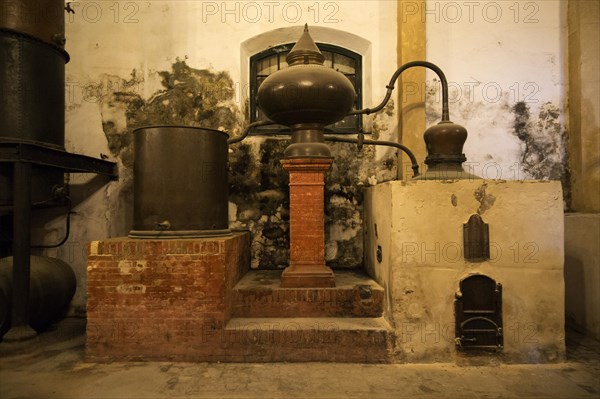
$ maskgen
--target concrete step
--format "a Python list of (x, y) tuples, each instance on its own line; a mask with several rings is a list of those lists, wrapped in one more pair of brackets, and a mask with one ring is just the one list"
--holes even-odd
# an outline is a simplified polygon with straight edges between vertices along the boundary
[(228, 353), (228, 361), (259, 362), (281, 362), (290, 361), (311, 362), (315, 361), (332, 362), (388, 363), (393, 345), (393, 335), (391, 326), (384, 318), (312, 317), (293, 318), (289, 317), (271, 318), (232, 318), (226, 326), (220, 340), (221, 348)]
[(339, 317), (379, 317), (383, 316), (384, 289), (373, 280), (366, 275), (350, 271), (335, 271), (335, 277), (336, 287), (328, 288), (280, 288), (280, 281), (281, 271), (273, 270), (255, 270), (247, 272), (234, 288), (232, 295), (232, 317)]

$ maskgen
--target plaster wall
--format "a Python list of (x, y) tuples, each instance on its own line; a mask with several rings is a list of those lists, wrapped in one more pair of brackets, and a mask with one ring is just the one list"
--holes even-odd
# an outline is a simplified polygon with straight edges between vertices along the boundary
[(600, 68), (600, 2), (571, 0), (568, 7), (569, 37), (569, 143), (572, 195), (571, 210), (578, 213), (565, 214), (565, 251), (566, 321), (569, 326), (586, 333), (595, 338), (600, 339), (600, 323), (598, 319), (600, 312), (600, 297), (597, 290), (600, 285), (600, 203), (600, 78), (598, 72)]
[(570, 112), (569, 123), (570, 132), (569, 136), (572, 194), (571, 210), (579, 212), (600, 212), (600, 77), (598, 72), (600, 68), (600, 1), (577, 1), (570, 0), (568, 14), (569, 28), (568, 34), (569, 40), (569, 108)]
[[(521, 181), (464, 180), (446, 181), (388, 182), (366, 189), (366, 262), (368, 271), (388, 292), (386, 310), (396, 331), (396, 355), (399, 361), (445, 361), (462, 358), (455, 345), (454, 300), (461, 279), (473, 273), (485, 274), (503, 285), (503, 324), (504, 348), (498, 357), (508, 362), (542, 362), (564, 360), (564, 286), (563, 273), (564, 235), (561, 186), (557, 181)], [(479, 214), (489, 226), (490, 259), (483, 262), (466, 262), (463, 255), (463, 226), (472, 214)], [(381, 251), (381, 263), (377, 258), (378, 246)]]
[[(426, 20), (426, 59), (440, 66), (447, 76), (450, 87), (450, 116), (452, 121), (466, 127), (469, 135), (464, 148), (468, 161), (467, 167), (482, 178), (515, 180), (530, 179), (546, 179), (561, 180), (565, 186), (566, 205), (570, 194), (569, 186), (564, 93), (566, 89), (566, 2), (555, 0), (533, 1), (506, 1), (450, 2), (428, 0), (423, 4), (417, 2), (416, 10), (406, 4), (404, 14), (407, 19), (416, 11)], [(425, 89), (421, 90), (415, 87), (415, 96), (420, 95), (424, 102), (428, 126), (439, 122), (441, 115), (440, 91), (435, 73), (427, 72)], [(424, 145), (418, 141), (410, 147), (418, 149), (421, 160), (424, 155)]]

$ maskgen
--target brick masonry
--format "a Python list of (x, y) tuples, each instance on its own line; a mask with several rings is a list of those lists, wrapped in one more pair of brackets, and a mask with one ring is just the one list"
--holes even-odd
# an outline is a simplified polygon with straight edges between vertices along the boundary
[(214, 348), (219, 335), (214, 333), (223, 329), (230, 317), (232, 288), (249, 268), (249, 233), (237, 233), (229, 237), (197, 239), (145, 240), (119, 238), (93, 242), (89, 245), (87, 275), (87, 333), (86, 352), (89, 359), (162, 359), (191, 360), (219, 358), (224, 355)]
[[(87, 281), (88, 286), (86, 356), (90, 361), (139, 360), (184, 361), (314, 361), (387, 362), (394, 341), (390, 326), (381, 315), (382, 289), (375, 283), (361, 280), (362, 290), (341, 277), (340, 288), (300, 289), (275, 289), (278, 298), (294, 298), (294, 301), (276, 301), (263, 309), (255, 301), (248, 307), (247, 301), (240, 306), (240, 291), (234, 288), (249, 268), (250, 242), (249, 233), (237, 233), (227, 238), (145, 240), (125, 238), (117, 238), (89, 243)], [(261, 288), (246, 284), (243, 298), (260, 298)], [(340, 302), (332, 308), (325, 300), (340, 297)], [(368, 284), (372, 284), (370, 298), (364, 292)]]
[(282, 287), (330, 287), (335, 285), (333, 273), (325, 264), (324, 243), (325, 239), (324, 230), (324, 175), (330, 169), (333, 159), (327, 158), (300, 158), (296, 159), (285, 159), (280, 161), (284, 169), (289, 172), (290, 202), (290, 265), (282, 275)]
[(281, 272), (276, 270), (255, 270), (244, 276), (234, 288), (232, 311), (234, 317), (297, 317), (301, 315), (305, 317), (370, 317), (375, 318), (383, 316), (384, 293), (383, 288), (367, 276), (353, 271), (341, 270), (336, 271), (335, 278), (336, 287), (306, 288), (281, 288), (279, 283)]

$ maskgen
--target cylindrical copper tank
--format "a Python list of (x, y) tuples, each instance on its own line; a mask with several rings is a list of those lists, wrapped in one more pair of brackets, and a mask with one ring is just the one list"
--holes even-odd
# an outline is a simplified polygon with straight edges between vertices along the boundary
[[(74, 272), (68, 264), (59, 259), (39, 256), (31, 256), (30, 298), (30, 324), (36, 331), (41, 331), (64, 315), (76, 289), (76, 278)], [(0, 258), (0, 338), (10, 328), (11, 318), (13, 257)]]
[(179, 126), (151, 126), (140, 128), (134, 131), (134, 149), (135, 153), (134, 174), (134, 228), (128, 235), (133, 238), (177, 238), (228, 235), (228, 187), (227, 178), (228, 134), (217, 130)]
[[(57, 149), (64, 149), (65, 64), (68, 60), (68, 55), (64, 50), (64, 0), (1, 0), (0, 5), (0, 94), (0, 141), (15, 143), (27, 143)], [(32, 203), (46, 200), (52, 196), (52, 188), (63, 183), (63, 173), (59, 170), (52, 170), (35, 166), (32, 172)], [(12, 168), (7, 164), (0, 169), (0, 205), (10, 205), (12, 201)]]

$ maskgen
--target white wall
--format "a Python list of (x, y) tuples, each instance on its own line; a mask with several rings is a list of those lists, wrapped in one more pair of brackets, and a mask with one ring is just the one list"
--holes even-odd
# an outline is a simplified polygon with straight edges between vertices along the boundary
[[(561, 165), (566, 164), (564, 139), (565, 129), (564, 105), (565, 80), (566, 2), (553, 0), (535, 1), (449, 1), (427, 0), (426, 4), (417, 9), (426, 18), (427, 60), (440, 66), (445, 73), (450, 84), (450, 119), (466, 127), (469, 133), (465, 148), (467, 159), (473, 163), (475, 173), (486, 178), (518, 179), (537, 178), (561, 179)], [(436, 91), (435, 96), (429, 95), (427, 101), (428, 124), (438, 123), (442, 104), (436, 101), (440, 93)], [(515, 122), (521, 115), (513, 109), (518, 102), (524, 102), (529, 108), (530, 118), (520, 118), (525, 124), (519, 131), (522, 139), (515, 133)], [(437, 87), (431, 84), (434, 74), (428, 73), (429, 94)], [(403, 12), (417, 12), (407, 7)], [(540, 160), (540, 153), (546, 159)]]
[[(321, 38), (318, 27), (340, 30), (359, 36), (372, 43), (371, 74), (365, 79), (373, 81), (373, 98), (364, 98), (365, 105), (380, 100), (384, 95), (386, 81), (395, 68), (396, 34), (396, 5), (394, 1), (348, 1), (326, 2), (287, 1), (269, 2), (217, 2), (188, 0), (190, 1), (108, 2), (100, 1), (74, 2), (75, 15), (70, 14), (67, 23), (67, 49), (73, 58), (67, 67), (68, 81), (74, 89), (75, 100), (71, 106), (80, 104), (82, 94), (76, 88), (91, 83), (98, 83), (100, 75), (107, 74), (128, 78), (133, 68), (139, 69), (145, 79), (138, 91), (147, 98), (161, 86), (154, 72), (169, 69), (177, 57), (186, 58), (189, 66), (229, 72), (236, 83), (246, 82), (248, 77), (240, 75), (249, 60), (240, 58), (242, 43), (253, 37), (275, 29), (297, 27), (300, 32), (304, 22), (315, 28), (313, 36), (317, 42)], [(274, 45), (291, 40), (287, 37)]]

